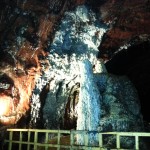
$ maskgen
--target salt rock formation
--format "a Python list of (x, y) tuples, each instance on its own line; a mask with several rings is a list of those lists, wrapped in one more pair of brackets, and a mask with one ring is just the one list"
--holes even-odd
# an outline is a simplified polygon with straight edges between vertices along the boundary
[[(128, 131), (132, 130), (137, 131), (142, 129), (142, 120), (140, 112), (140, 108), (136, 92), (129, 80), (124, 77), (118, 77), (107, 74), (106, 68), (103, 73), (98, 71), (102, 64), (97, 67), (98, 62), (97, 55), (107, 61), (114, 56), (115, 52), (118, 52), (130, 45), (130, 40), (138, 36), (131, 44), (148, 39), (144, 32), (149, 33), (147, 26), (148, 22), (143, 22), (141, 18), (149, 16), (149, 11), (145, 13), (147, 1), (141, 2), (142, 1), (135, 2), (136, 6), (135, 12), (131, 13), (127, 20), (140, 9), (139, 18), (134, 19), (140, 23), (138, 27), (133, 28), (134, 25), (128, 26), (131, 22), (124, 24), (125, 20), (126, 11), (119, 12), (121, 6), (125, 6), (123, 10), (127, 7), (131, 12), (133, 5), (128, 2), (105, 0), (100, 2), (91, 0), (63, 1), (39, 1), (35, 0), (31, 1), (13, 1), (1, 1), (1, 7), (0, 40), (1, 44), (0, 59), (0, 105), (7, 109), (0, 109), (0, 124), (16, 124), (27, 112), (30, 113), (30, 123), (36, 125), (42, 120), (46, 128), (64, 128), (68, 129), (72, 128), (76, 128), (76, 121), (79, 121), (78, 118), (77, 106), (82, 94), (80, 77), (84, 76), (79, 64), (87, 59), (93, 67), (94, 73), (98, 72), (102, 74), (91, 74), (95, 80), (93, 83), (100, 95), (99, 109), (100, 117), (96, 116), (100, 121), (96, 123), (95, 130), (104, 131)], [(133, 123), (135, 119), (141, 126), (141, 128), (135, 127)], [(146, 27), (145, 30), (139, 30), (141, 22)], [(133, 30), (130, 34), (128, 29)], [(109, 9), (111, 13), (107, 13)], [(136, 30), (140, 31), (137, 34)], [(133, 110), (133, 105), (136, 109)], [(125, 86), (128, 88), (123, 88)], [(123, 24), (125, 25), (120, 27)]]
[[(18, 124), (23, 123), (22, 126), (34, 127), (43, 127), (47, 129), (69, 129), (105, 131), (143, 131), (143, 119), (141, 113), (140, 104), (137, 92), (130, 80), (125, 76), (115, 76), (106, 71), (114, 72), (109, 68), (113, 68), (116, 64), (112, 66), (112, 62), (116, 55), (124, 50), (132, 52), (132, 45), (136, 45), (140, 43), (149, 41), (149, 20), (147, 19), (149, 16), (148, 5), (149, 1), (137, 1), (131, 2), (127, 1), (105, 0), (100, 1), (94, 0), (66, 0), (62, 1), (58, 0), (51, 0), (41, 1), (37, 0), (11, 1), (2, 1), (0, 7), (1, 20), (0, 25), (0, 105), (0, 125)], [(108, 139), (108, 143), (112, 143), (113, 139)], [(137, 14), (133, 21), (131, 19)]]
[[(51, 77), (49, 85), (49, 92), (45, 102), (45, 105), (43, 109), (43, 118), (45, 121), (46, 128), (76, 128), (80, 130), (88, 130), (111, 131), (136, 131), (143, 130), (143, 125), (138, 96), (136, 91), (131, 82), (125, 77), (121, 77), (108, 74), (102, 62), (97, 60), (96, 57), (98, 53), (96, 46), (96, 42), (102, 42), (98, 38), (94, 33), (99, 30), (100, 35), (104, 34), (105, 28), (96, 23), (94, 18), (94, 13), (87, 14), (88, 10), (85, 6), (81, 6), (76, 8), (76, 10), (68, 12), (62, 21), (60, 25), (59, 29), (56, 33), (52, 44), (50, 48), (53, 53), (49, 55), (50, 64), (52, 64), (52, 67), (49, 72), (49, 77)], [(92, 22), (91, 25), (86, 26), (86, 22), (90, 20)], [(135, 119), (137, 122), (137, 127), (134, 123)], [(76, 36), (75, 32), (78, 32), (79, 36)], [(93, 18), (89, 19), (89, 16), (93, 16)], [(73, 26), (73, 24), (77, 24), (77, 26)], [(80, 24), (80, 28), (78, 28), (78, 24)], [(72, 28), (69, 28), (71, 24)], [(82, 30), (85, 28), (87, 30)], [(137, 109), (132, 109), (135, 107)]]
[(149, 114), (148, 100), (150, 97), (149, 91), (150, 87), (149, 75), (150, 62), (149, 64), (150, 53), (149, 48), (150, 50), (150, 31), (149, 27), (150, 23), (150, 4), (149, 0), (128, 1), (128, 0), (123, 1), (119, 0), (109, 0), (99, 7), (98, 8), (98, 12), (99, 10), (103, 19), (110, 27), (108, 31), (103, 39), (101, 44), (99, 48), (101, 51), (99, 57), (105, 59), (106, 65), (108, 72), (119, 75), (127, 75), (134, 85), (138, 91), (139, 96), (141, 103), (141, 108), (143, 115), (145, 121), (149, 122), (150, 118), (148, 114)]
[[(79, 66), (80, 63), (85, 60), (88, 59), (93, 66), (97, 63), (98, 47), (99, 44), (103, 35), (106, 31), (106, 27), (97, 22), (96, 16), (94, 12), (83, 5), (76, 8), (75, 11), (66, 12), (58, 31), (56, 33), (52, 44), (50, 48), (51, 53), (48, 57), (52, 66), (49, 71), (49, 75), (48, 76), (51, 82), (49, 83), (50, 89), (49, 95), (46, 100), (44, 109), (43, 110), (43, 116), (47, 123), (49, 128), (55, 128), (50, 124), (57, 121), (62, 120), (63, 125), (63, 117), (65, 114), (65, 109), (66, 105), (69, 100), (68, 96), (72, 90), (74, 88), (78, 85), (80, 85), (80, 75), (82, 71)], [(56, 121), (49, 121), (49, 119), (54, 117)], [(58, 125), (55, 123), (56, 129)], [(97, 33), (98, 31), (98, 35), (94, 35)], [(53, 114), (51, 118), (51, 114)], [(91, 24), (88, 23), (91, 22)]]

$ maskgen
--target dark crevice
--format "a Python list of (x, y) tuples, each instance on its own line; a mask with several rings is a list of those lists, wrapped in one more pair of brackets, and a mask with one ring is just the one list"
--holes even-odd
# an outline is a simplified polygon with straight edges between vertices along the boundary
[(58, 83), (58, 88), (56, 92), (56, 100), (58, 101), (60, 94), (62, 89), (63, 81), (62, 81)]
[(131, 80), (138, 92), (139, 97), (141, 105), (141, 110), (143, 115), (144, 121), (150, 122), (150, 117), (149, 112), (150, 114), (149, 106), (150, 94), (149, 90), (150, 90), (150, 49), (150, 42), (143, 42), (143, 43), (129, 47), (128, 49), (124, 49), (119, 52), (109, 61), (105, 64), (108, 71), (110, 73), (118, 75), (127, 75), (130, 80)]
[[(65, 124), (64, 128), (68, 130), (72, 129), (76, 129), (77, 119), (77, 115), (75, 111), (75, 108), (78, 102), (79, 96), (79, 91), (80, 83), (76, 83), (72, 88), (69, 95), (67, 103), (65, 108), (64, 121), (64, 126)], [(72, 114), (73, 112), (73, 116)]]

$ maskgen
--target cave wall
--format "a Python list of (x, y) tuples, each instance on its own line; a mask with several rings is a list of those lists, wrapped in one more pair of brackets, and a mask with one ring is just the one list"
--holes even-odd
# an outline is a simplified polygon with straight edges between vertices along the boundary
[(127, 75), (137, 89), (140, 100), (142, 113), (145, 121), (149, 122), (150, 118), (148, 114), (149, 114), (149, 109), (148, 105), (149, 99), (149, 92), (150, 86), (149, 75), (150, 69), (149, 71), (150, 66), (149, 62), (150, 54), (150, 45), (149, 41), (145, 41), (147, 42), (142, 42), (136, 45), (133, 45), (128, 48), (129, 49), (124, 49), (120, 52), (115, 55), (111, 60), (106, 63), (106, 67), (108, 71), (114, 74), (121, 75)]
[[(45, 1), (36, 0), (30, 1), (31, 0), (25, 1), (15, 0), (11, 1), (7, 0), (0, 1), (0, 14), (1, 18), (0, 25), (0, 68), (2, 83), (1, 92), (1, 104), (5, 104), (12, 112), (5, 112), (6, 118), (0, 118), (2, 124), (15, 124), (24, 115), (29, 111), (33, 112), (38, 111), (34, 114), (38, 119), (39, 115), (38, 112), (41, 107), (40, 97), (40, 93), (45, 85), (50, 84), (52, 81), (45, 72), (46, 72), (51, 65), (47, 58), (51, 59), (49, 53), (50, 47), (55, 49), (55, 43), (51, 46), (54, 41), (55, 33), (59, 28), (65, 12), (74, 10), (77, 5), (87, 4), (85, 5), (96, 13), (96, 21), (106, 25), (108, 29), (104, 36), (103, 36), (101, 44), (95, 45), (100, 48), (99, 58), (103, 59), (106, 65), (108, 72), (120, 75), (127, 75), (134, 84), (138, 91), (141, 101), (141, 106), (143, 101), (146, 105), (149, 88), (149, 82), (148, 78), (149, 74), (149, 23), (150, 9), (148, 0), (129, 2), (128, 0), (124, 1), (107, 0), (101, 1), (92, 1), (76, 0), (66, 1), (68, 0), (61, 1), (57, 0)], [(4, 90), (4, 85), (5, 81), (7, 85), (12, 85), (10, 89), (6, 88), (6, 97)], [(67, 48), (63, 45), (64, 50), (63, 53), (68, 54)], [(94, 38), (99, 36), (99, 32), (95, 32), (95, 36)], [(15, 87), (15, 94), (12, 93), (12, 87)], [(4, 80), (9, 80), (10, 76), (12, 81), (7, 82)], [(81, 26), (79, 26), (79, 32), (82, 32)], [(144, 120), (150, 120), (145, 115)], [(2, 98), (9, 98), (5, 102)], [(15, 110), (15, 109), (19, 112), (17, 116)], [(92, 22), (88, 21), (89, 27)], [(7, 104), (12, 100), (12, 104)], [(148, 114), (148, 110), (144, 113), (144, 114)], [(115, 67), (119, 64), (122, 64), (118, 67)], [(69, 55), (74, 52), (70, 51)], [(141, 107), (144, 111), (144, 106)], [(38, 109), (36, 104), (36, 103), (38, 103)], [(87, 27), (83, 25), (83, 27)]]

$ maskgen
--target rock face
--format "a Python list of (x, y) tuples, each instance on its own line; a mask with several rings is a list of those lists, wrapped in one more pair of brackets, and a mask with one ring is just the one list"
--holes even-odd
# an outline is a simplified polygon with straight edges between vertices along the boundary
[(107, 62), (106, 65), (108, 72), (119, 75), (127, 75), (128, 77), (134, 84), (138, 92), (141, 103), (143, 116), (144, 116), (144, 120), (149, 122), (150, 118), (149, 115), (148, 100), (150, 96), (148, 92), (150, 88), (149, 75), (149, 71), (150, 65), (149, 61), (150, 53), (149, 48), (150, 50), (150, 36), (149, 38), (150, 32), (149, 28), (150, 20), (147, 18), (150, 18), (150, 4), (149, 0), (128, 1), (128, 0), (123, 1), (109, 0), (101, 6), (99, 10), (104, 21), (110, 24), (110, 28), (106, 34), (99, 48), (101, 52), (99, 56)]
[[(0, 76), (0, 126), (15, 124), (22, 127), (54, 129), (68, 129), (107, 131), (144, 131), (143, 118), (141, 112), (140, 103), (138, 95), (140, 96), (141, 102), (149, 95), (149, 58), (150, 54), (149, 50), (150, 46), (149, 33), (150, 15), (149, 0), (138, 0), (133, 2), (126, 0), (125, 1), (119, 0), (48, 0), (43, 1), (37, 0), (11, 0), (0, 2)], [(113, 139), (109, 138), (106, 144), (113, 143)], [(82, 138), (79, 137), (77, 142), (82, 143)], [(130, 142), (125, 146), (132, 145), (132, 139)], [(148, 82), (148, 84), (142, 84)]]
[[(101, 80), (101, 78), (105, 79), (103, 82), (105, 83), (105, 87), (102, 88), (102, 96), (103, 98), (102, 103), (104, 115), (103, 113), (100, 123), (102, 127), (105, 127), (101, 130), (106, 131), (127, 131), (125, 130), (131, 131), (135, 131), (142, 130), (142, 119), (143, 119), (141, 115), (140, 114), (140, 110), (138, 97), (136, 91), (133, 86), (131, 82), (126, 78), (128, 77), (122, 76), (120, 77), (107, 74), (100, 74), (99, 76), (99, 80)], [(134, 121), (136, 120), (138, 125), (136, 126)], [(100, 88), (101, 91), (101, 86), (99, 86)]]
[[(149, 27), (148, 27), (150, 22), (148, 18), (150, 17), (150, 13), (149, 2), (148, 0), (144, 0), (133, 1), (131, 2), (127, 0), (123, 1), (119, 0), (120, 1), (114, 0), (109, 0), (99, 9), (101, 13), (102, 19), (110, 25), (110, 30), (107, 32), (102, 44), (101, 43), (100, 50), (101, 48), (103, 54), (109, 56), (107, 57), (112, 57), (112, 56), (119, 48), (124, 46), (127, 47), (133, 44), (136, 44), (143, 41), (144, 40), (148, 40), (150, 32)], [(109, 53), (106, 51), (110, 50)]]
[[(0, 76), (1, 80), (0, 99), (0, 104), (2, 108), (1, 112), (0, 122), (3, 124), (16, 124), (21, 117), (30, 109), (30, 98), (32, 94), (33, 89), (35, 86), (35, 81), (40, 75), (42, 71), (42, 66), (41, 68), (42, 63), (46, 63), (46, 59), (42, 59), (46, 56), (46, 52), (44, 50), (43, 43), (41, 43), (45, 41), (45, 32), (41, 32), (41, 27), (39, 30), (37, 24), (45, 23), (42, 20), (44, 19), (42, 15), (39, 15), (34, 12), (32, 13), (26, 9), (24, 5), (26, 1), (20, 2), (22, 1), (3, 1), (1, 7), (2, 7), (1, 12), (1, 19), (0, 30), (1, 34), (0, 39), (1, 43), (0, 48), (1, 46), (0, 55)], [(3, 84), (4, 85), (8, 85), (8, 88), (4, 88)], [(39, 21), (37, 22), (37, 15), (39, 16)], [(46, 23), (45, 26), (46, 28)]]
[[(51, 67), (49, 71), (49, 77), (51, 82), (49, 84), (50, 88), (50, 92), (48, 97), (47, 97), (45, 106), (43, 110), (44, 119), (46, 122), (48, 128), (55, 128), (51, 124), (60, 120), (62, 120), (62, 125), (64, 121), (62, 117), (66, 115), (64, 111), (68, 101), (72, 97), (76, 98), (77, 93), (75, 94), (72, 89), (73, 89), (78, 85), (80, 85), (80, 77), (82, 70), (80, 70), (79, 64), (86, 59), (90, 60), (92, 66), (96, 65), (97, 61), (98, 50), (98, 46), (104, 33), (106, 32), (106, 27), (97, 22), (96, 15), (93, 11), (84, 6), (79, 6), (73, 11), (66, 12), (61, 24), (60, 23), (59, 29), (56, 33), (53, 41), (50, 47), (50, 53), (48, 57), (50, 61)], [(55, 124), (57, 129), (61, 123), (57, 123), (59, 124)], [(52, 120), (50, 121), (49, 119), (54, 117), (56, 121)], [(75, 95), (74, 96), (70, 94), (72, 91)], [(52, 112), (56, 113), (51, 116)], [(51, 104), (51, 109), (48, 108)], [(98, 32), (97, 37), (95, 34)], [(72, 111), (76, 114), (76, 111)], [(68, 102), (71, 103), (76, 103), (74, 102)], [(57, 107), (55, 109), (54, 105)], [(67, 112), (69, 110), (66, 110), (66, 114)], [(71, 112), (68, 113), (71, 115)], [(91, 24), (88, 23), (91, 22)], [(70, 97), (67, 96), (70, 95)], [(84, 77), (84, 72), (83, 75)], [(75, 106), (70, 106), (73, 107)]]
[(101, 109), (100, 103), (101, 101), (101, 96), (97, 86), (95, 82), (95, 79), (93, 75), (92, 67), (91, 63), (87, 60), (86, 60), (80, 63), (80, 70), (82, 73), (80, 79), (80, 87), (79, 100), (77, 108), (78, 119), (77, 120), (77, 130), (85, 130), (94, 131), (98, 129), (100, 119)]
[[(117, 74), (115, 67), (121, 61), (115, 57), (120, 56), (120, 52), (125, 52), (136, 59), (138, 63), (139, 57), (142, 64), (149, 66), (149, 55), (145, 57), (149, 52), (149, 27), (150, 21), (149, 0), (129, 2), (128, 0), (123, 1), (109, 0), (98, 1), (84, 0), (48, 0), (44, 1), (34, 0), (25, 0), (7, 1), (1, 1), (0, 10), (1, 21), (0, 24), (0, 104), (0, 125), (17, 124), (23, 116), (27, 116), (30, 112), (30, 125), (36, 126), (42, 119), (42, 124), (45, 128), (58, 129), (56, 128), (73, 129), (71, 128), (105, 131), (143, 131), (143, 122), (140, 110), (140, 105), (136, 90), (126, 76), (122, 77), (108, 74), (108, 71)], [(139, 75), (137, 64), (132, 61), (128, 61), (128, 66), (131, 66), (131, 72), (127, 73), (129, 67), (121, 73), (119, 71), (118, 75), (127, 75), (132, 81), (136, 75), (134, 72), (135, 69)], [(89, 66), (92, 66), (89, 76), (87, 74), (84, 82), (80, 81), (86, 75), (86, 70), (82, 70), (79, 64), (83, 64), (85, 60), (89, 62)], [(141, 46), (145, 53), (141, 56), (141, 51), (132, 49), (132, 46), (140, 45), (137, 49)], [(86, 122), (84, 116), (86, 116), (86, 111), (92, 120), (96, 120), (96, 124), (90, 121)], [(89, 103), (83, 109), (83, 105), (86, 95)], [(147, 66), (143, 74), (148, 76), (149, 72)], [(140, 86), (136, 84), (138, 78), (134, 81), (138, 90)], [(81, 118), (80, 114), (80, 110), (85, 113)], [(103, 61), (106, 63), (107, 71), (104, 66)], [(127, 57), (122, 65), (126, 62), (129, 57)], [(87, 80), (88, 90), (85, 86)], [(136, 119), (137, 125), (133, 124)], [(94, 112), (94, 105), (97, 106)], [(146, 47), (143, 43), (147, 43)], [(136, 52), (140, 52), (139, 56)], [(101, 58), (100, 61), (97, 57)], [(87, 122), (90, 124), (88, 127)], [(88, 81), (90, 79), (93, 81)]]

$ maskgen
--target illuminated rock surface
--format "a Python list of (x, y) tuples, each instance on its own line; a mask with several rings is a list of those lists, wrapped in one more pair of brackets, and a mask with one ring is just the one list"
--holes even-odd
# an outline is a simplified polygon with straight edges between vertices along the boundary
[[(19, 127), (62, 129), (81, 129), (105, 131), (143, 131), (143, 113), (144, 121), (150, 121), (149, 115), (149, 106), (147, 102), (150, 97), (149, 92), (150, 86), (149, 73), (150, 63), (149, 59), (150, 57), (150, 31), (149, 27), (150, 23), (150, 5), (148, 0), (140, 0), (131, 2), (126, 0), (103, 0), (99, 1), (95, 0), (47, 0), (43, 1), (35, 0), (13, 0), (3, 1), (0, 2), (0, 108), (0, 126), (17, 124), (15, 125)], [(80, 64), (84, 64), (85, 60), (92, 66), (88, 77), (85, 73), (88, 67), (82, 71)], [(85, 110), (80, 100), (86, 103), (84, 96), (88, 98), (90, 103), (85, 105)], [(84, 119), (85, 114), (90, 115), (89, 119), (96, 120), (94, 123)], [(140, 108), (140, 101), (142, 108), (142, 114)], [(83, 85), (87, 83), (88, 88)], [(93, 109), (96, 104), (95, 113)], [(83, 77), (86, 81), (82, 82)]]
[[(43, 1), (35, 0), (16, 0), (8, 1), (0, 1), (0, 83), (0, 111), (0, 125), (16, 124), (21, 126), (40, 127), (55, 129), (59, 128), (64, 129), (80, 128), (84, 130), (84, 127), (77, 124), (79, 121), (78, 102), (81, 98), (83, 84), (81, 80), (84, 74), (78, 65), (88, 59), (93, 68), (93, 74), (91, 71), (92, 85), (99, 91), (100, 97), (98, 104), (94, 118), (100, 121), (93, 124), (93, 129), (103, 131), (143, 131), (143, 123), (137, 91), (141, 101), (144, 119), (149, 121), (149, 109), (144, 109), (144, 103), (147, 103), (147, 97), (150, 97), (149, 92), (150, 86), (149, 74), (150, 40), (149, 35), (150, 15), (149, 0), (144, 0), (132, 1), (110, 0), (95, 1), (89, 0), (66, 0), (62, 1), (58, 0), (47, 0)], [(117, 74), (122, 76), (109, 75), (109, 73)], [(90, 89), (86, 91), (91, 97)], [(103, 62), (106, 64), (107, 72), (105, 68)], [(98, 99), (99, 96), (96, 94), (95, 99)], [(86, 85), (90, 84), (90, 80)], [(100, 113), (100, 117), (96, 115)]]
[[(54, 128), (51, 124), (55, 124), (55, 129), (60, 127), (58, 126), (64, 123), (64, 118), (66, 105), (69, 99), (68, 96), (74, 86), (80, 86), (81, 79), (80, 76), (82, 72), (82, 69), (80, 69), (79, 65), (82, 61), (86, 59), (90, 60), (93, 67), (97, 62), (98, 48), (97, 48), (101, 41), (102, 36), (106, 31), (105, 27), (101, 25), (97, 21), (96, 15), (89, 9), (84, 6), (79, 6), (73, 11), (67, 12), (62, 20), (59, 29), (56, 33), (53, 42), (50, 47), (50, 53), (48, 57), (50, 61), (52, 67), (49, 71), (49, 77), (51, 81), (49, 84), (50, 91), (46, 100), (44, 109), (43, 110), (43, 114), (48, 128)], [(68, 112), (69, 114), (76, 113), (71, 116), (73, 116), (77, 113), (75, 108), (74, 108), (73, 112)], [(95, 34), (98, 32), (99, 33), (96, 37)], [(55, 123), (61, 121), (63, 123)], [(74, 101), (78, 101), (75, 98)], [(72, 95), (74, 98), (76, 97)], [(70, 102), (73, 104), (74, 102)], [(76, 106), (72, 106), (70, 107), (74, 107)], [(91, 22), (91, 24), (88, 23)], [(83, 75), (84, 77), (84, 72)]]

